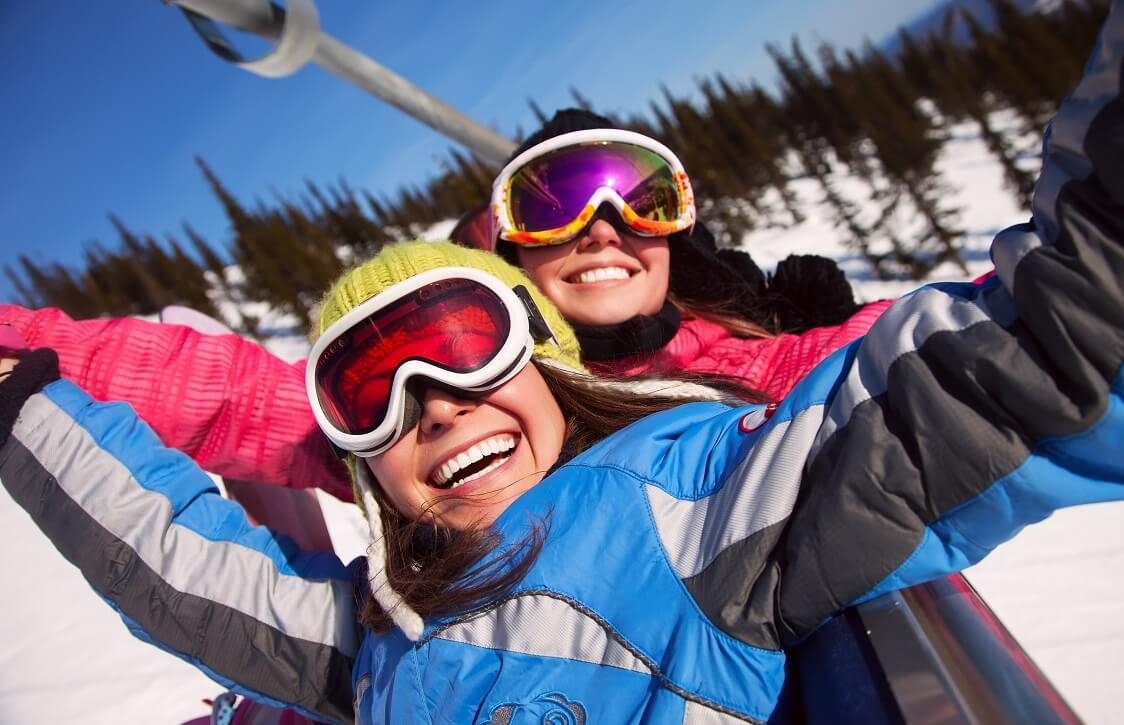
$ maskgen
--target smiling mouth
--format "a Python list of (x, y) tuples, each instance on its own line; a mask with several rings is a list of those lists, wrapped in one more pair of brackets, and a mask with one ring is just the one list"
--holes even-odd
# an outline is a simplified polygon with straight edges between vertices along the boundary
[(481, 441), (446, 461), (432, 474), (429, 484), (437, 489), (452, 489), (480, 478), (502, 465), (511, 457), (516, 446), (515, 436), (508, 434), (500, 434)]
[(567, 282), (573, 284), (589, 284), (607, 281), (622, 280), (627, 280), (633, 273), (621, 267), (611, 266), (590, 269), (571, 276), (566, 279)]

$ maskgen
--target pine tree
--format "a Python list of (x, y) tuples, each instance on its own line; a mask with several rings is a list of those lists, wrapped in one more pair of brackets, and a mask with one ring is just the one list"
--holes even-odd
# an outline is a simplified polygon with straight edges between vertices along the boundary
[(960, 15), (968, 26), (973, 39), (974, 73), (990, 76), (991, 86), (1025, 121), (1024, 131), (1041, 128), (1053, 111), (1048, 104), (1043, 103), (1042, 96), (1037, 87), (1037, 80), (1027, 69), (1015, 63), (1010, 52), (1010, 44), (1005, 44), (985, 27), (969, 12), (962, 9)]
[(22, 269), (24, 278), (28, 281), (26, 288), (30, 291), (29, 300), (34, 302), (35, 307), (51, 304), (48, 293), (51, 286), (49, 276), (34, 262), (27, 255), (21, 254), (17, 257), (19, 264)]
[(206, 163), (201, 157), (196, 156), (195, 161), (213, 192), (219, 200), (230, 223), (233, 236), (237, 237), (243, 230), (248, 228), (254, 223), (251, 215), (225, 187)]
[(52, 305), (59, 307), (76, 319), (96, 317), (99, 311), (96, 304), (87, 293), (83, 286), (76, 282), (66, 267), (58, 263), (53, 263), (50, 269)]
[(170, 263), (170, 269), (179, 281), (175, 288), (178, 296), (188, 306), (216, 319), (223, 320), (222, 315), (209, 294), (210, 286), (204, 273), (204, 269), (186, 253), (174, 236), (167, 235), (167, 243), (171, 252), (166, 256)]
[(109, 218), (119, 235), (124, 255), (107, 254), (106, 262), (119, 268), (123, 280), (130, 280), (126, 283), (132, 290), (132, 295), (136, 305), (136, 314), (152, 314), (175, 301), (165, 284), (161, 283), (155, 270), (151, 268), (149, 263), (153, 261), (151, 249), (135, 234), (124, 225), (118, 217), (111, 213)]
[[(724, 114), (730, 119), (727, 123), (734, 135), (740, 136), (746, 160), (751, 161), (764, 177), (754, 185), (758, 187), (773, 186), (791, 219), (790, 224), (800, 224), (805, 220), (797, 199), (789, 185), (789, 177), (783, 166), (785, 151), (784, 141), (770, 122), (771, 113), (775, 112), (775, 106), (766, 111), (757, 105), (755, 91), (737, 91), (720, 73), (714, 77), (718, 86), (713, 92)], [(716, 116), (720, 113), (716, 109), (712, 116)], [(708, 88), (703, 85), (704, 96)]]
[(1034, 186), (1034, 175), (1018, 166), (1017, 160), (1019, 153), (1013, 142), (991, 123), (992, 108), (988, 102), (989, 96), (973, 86), (969, 80), (972, 76), (967, 55), (959, 50), (951, 40), (950, 23), (946, 22), (943, 34), (928, 40), (924, 49), (914, 44), (910, 52), (928, 57), (929, 66), (934, 69), (934, 87), (936, 91), (936, 101), (946, 115), (954, 117), (967, 117), (978, 125), (983, 140), (1003, 169), (1006, 186), (1016, 197), (1023, 208), (1029, 209)]
[(856, 80), (857, 95), (851, 109), (867, 136), (874, 143), (883, 172), (906, 193), (927, 224), (927, 232), (919, 242), (935, 241), (938, 249), (931, 258), (915, 268), (915, 277), (922, 278), (936, 265), (946, 260), (955, 262), (966, 276), (968, 270), (959, 250), (959, 239), (962, 234), (954, 222), (959, 211), (941, 205), (940, 199), (946, 197), (934, 167), (941, 140), (933, 135), (926, 119), (911, 108), (905, 108), (891, 95), (885, 82), (873, 73), (871, 65), (863, 62), (849, 50), (846, 54), (848, 69)]
[(31, 287), (25, 285), (23, 278), (13, 269), (5, 263), (4, 268), (4, 272), (16, 293), (16, 302), (25, 307), (31, 308), (43, 306), (43, 303)]
[(226, 295), (230, 297), (230, 285), (226, 276), (226, 266), (215, 251), (211, 248), (203, 237), (188, 223), (184, 222), (182, 226), (184, 234), (192, 247), (206, 268), (214, 277), (218, 286), (223, 290)]
[(1024, 13), (1012, 0), (987, 0), (997, 21), (998, 33), (1004, 39), (1003, 46), (1013, 65), (1023, 68), (1027, 75), (1034, 78), (1040, 101), (1051, 113), (1081, 76), (1084, 55), (1078, 56), (1070, 51), (1072, 40), (1057, 33), (1048, 14), (1039, 12)]
[(593, 104), (585, 97), (580, 93), (576, 87), (570, 85), (569, 92), (576, 105), (583, 110), (594, 112)]
[(548, 117), (534, 99), (528, 98), (527, 101), (530, 108), (536, 119), (536, 122), (541, 126), (545, 124), (548, 120)]

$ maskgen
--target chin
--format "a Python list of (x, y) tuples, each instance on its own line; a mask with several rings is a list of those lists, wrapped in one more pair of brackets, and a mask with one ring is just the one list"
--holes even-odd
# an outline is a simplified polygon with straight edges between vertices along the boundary
[(604, 326), (618, 324), (631, 319), (641, 313), (641, 307), (632, 300), (618, 300), (609, 295), (597, 295), (585, 298), (580, 306), (580, 310), (573, 314), (562, 312), (567, 320), (574, 323), (595, 326)]
[(604, 326), (608, 326), (623, 323), (635, 317), (639, 312), (631, 311), (626, 314), (617, 314), (599, 315), (588, 317), (584, 316), (571, 318), (571, 321), (580, 324), (597, 327)]

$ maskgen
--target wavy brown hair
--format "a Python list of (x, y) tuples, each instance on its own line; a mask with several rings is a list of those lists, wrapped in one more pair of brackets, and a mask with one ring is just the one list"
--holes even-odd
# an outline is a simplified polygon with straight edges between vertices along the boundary
[(735, 337), (750, 339), (776, 338), (776, 333), (770, 331), (760, 324), (747, 318), (743, 313), (737, 311), (734, 300), (709, 301), (689, 300), (668, 291), (667, 300), (678, 309), (682, 316), (701, 319), (718, 325)]
[[(413, 520), (397, 512), (377, 484), (373, 491), (379, 503), (386, 544), (388, 581), (408, 605), (422, 616), (445, 615), (477, 607), (510, 591), (531, 568), (544, 542), (549, 520), (532, 522), (531, 532), (519, 542), (505, 542), (498, 532), (487, 526), (458, 530), (442, 525), (436, 513)], [(767, 397), (727, 377), (708, 375), (680, 375), (663, 377), (653, 384), (654, 378), (641, 377), (611, 382), (532, 360), (557, 401), (567, 424), (563, 450), (575, 456), (618, 430), (646, 416), (692, 401), (723, 399), (728, 401), (767, 402)], [(390, 615), (370, 596), (360, 614), (360, 622), (383, 634), (392, 627)], [(629, 383), (644, 383), (647, 391), (638, 393)], [(705, 385), (709, 391), (699, 388), (684, 388), (684, 384)]]

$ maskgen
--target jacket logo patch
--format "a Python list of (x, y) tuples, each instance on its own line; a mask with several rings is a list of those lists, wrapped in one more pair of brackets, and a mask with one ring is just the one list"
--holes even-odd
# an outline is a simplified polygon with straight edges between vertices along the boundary
[(749, 433), (758, 429), (771, 418), (777, 409), (778, 403), (769, 403), (755, 409), (743, 416), (739, 423), (740, 430), (744, 433)]
[(483, 725), (586, 725), (586, 709), (579, 703), (570, 701), (561, 693), (550, 693), (541, 695), (526, 701), (499, 705), (490, 712), (490, 720)]

